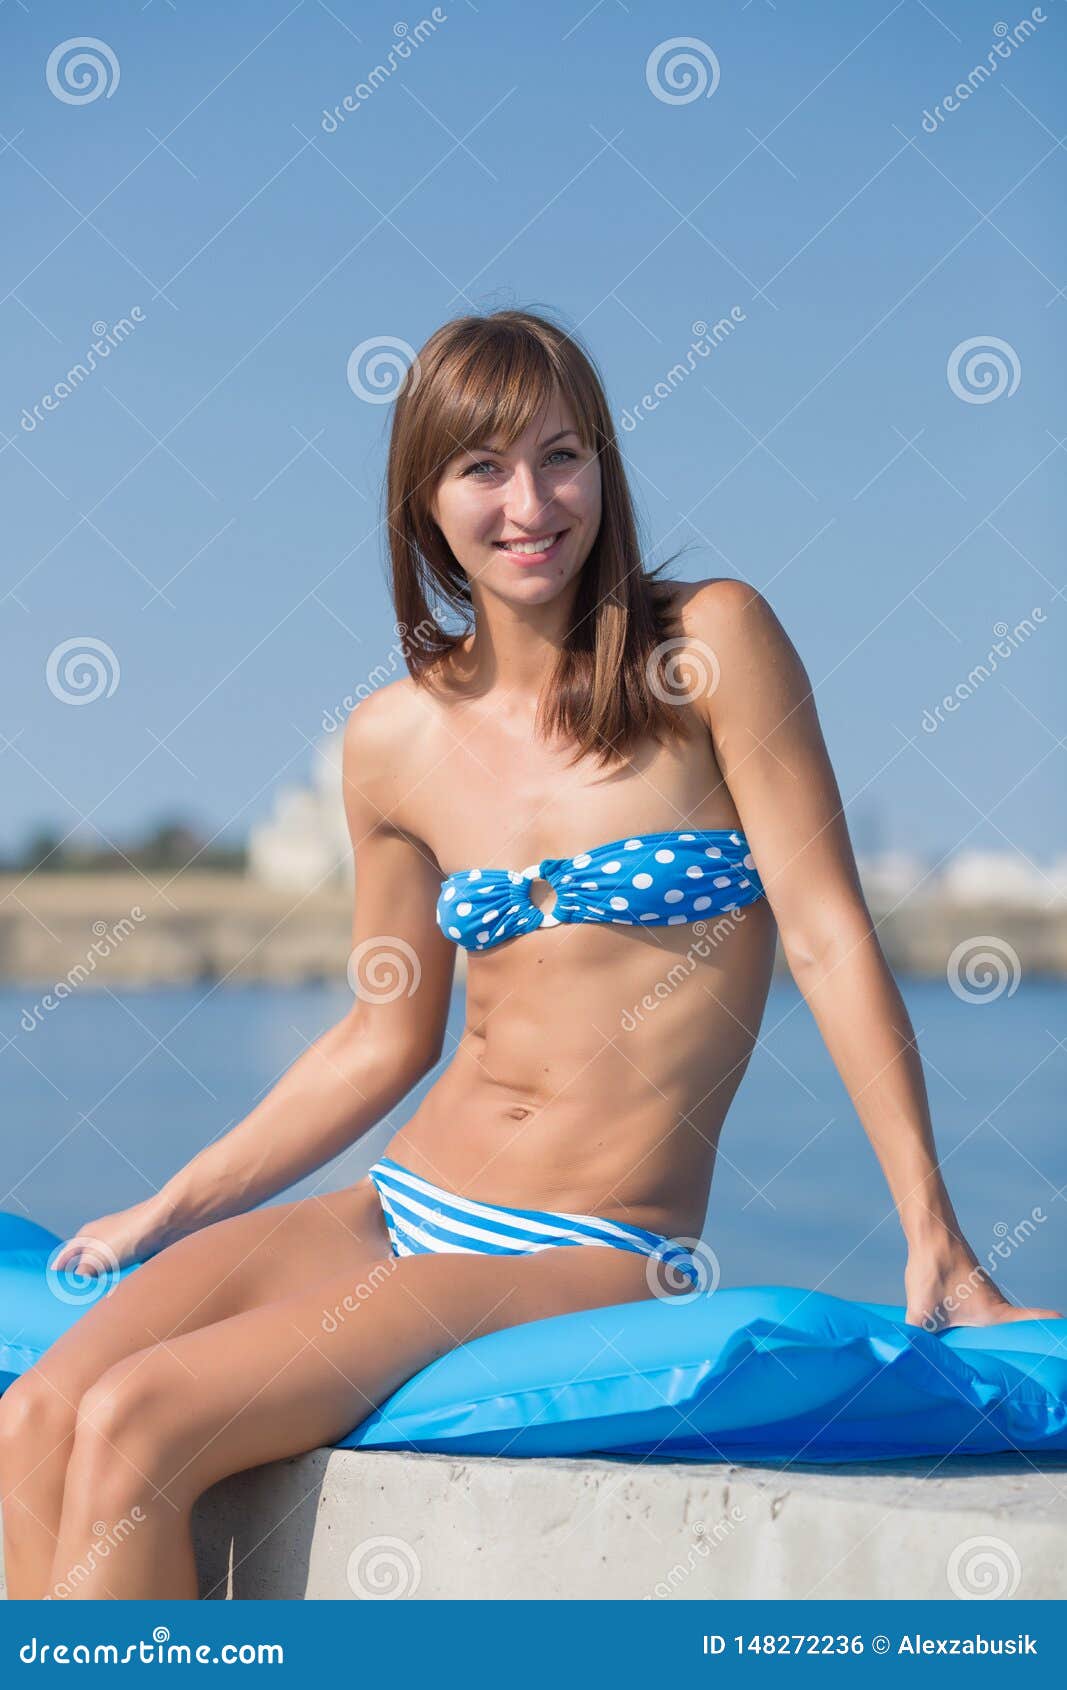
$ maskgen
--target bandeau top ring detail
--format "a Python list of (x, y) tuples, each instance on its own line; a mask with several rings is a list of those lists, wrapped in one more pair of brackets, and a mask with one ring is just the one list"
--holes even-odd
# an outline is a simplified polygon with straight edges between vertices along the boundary
[[(436, 919), (443, 933), (465, 949), (478, 952), (542, 927), (590, 922), (648, 925), (688, 924), (714, 914), (731, 913), (765, 895), (745, 835), (735, 830), (662, 830), (612, 841), (570, 857), (549, 857), (524, 869), (478, 868), (457, 871), (444, 879), (437, 902)], [(533, 903), (529, 889), (535, 879), (545, 879), (557, 893), (550, 912)]]

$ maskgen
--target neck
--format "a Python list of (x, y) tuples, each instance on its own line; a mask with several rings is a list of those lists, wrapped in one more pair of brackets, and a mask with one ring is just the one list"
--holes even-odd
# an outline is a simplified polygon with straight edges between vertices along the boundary
[(477, 582), (473, 583), (472, 600), (475, 616), (474, 634), (461, 662), (463, 675), (479, 693), (498, 688), (517, 701), (523, 699), (535, 703), (556, 663), (572, 621), (578, 582), (578, 576), (551, 601), (540, 605), (518, 605), (486, 592)]

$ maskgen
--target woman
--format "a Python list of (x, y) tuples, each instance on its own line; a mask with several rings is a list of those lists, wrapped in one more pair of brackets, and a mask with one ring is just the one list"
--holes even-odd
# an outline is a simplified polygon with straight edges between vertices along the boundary
[[(913, 1031), (872, 930), (803, 667), (766, 602), (739, 581), (663, 582), (643, 570), (619, 448), (597, 372), (573, 339), (541, 317), (507, 311), (446, 323), (424, 347), (397, 398), (387, 473), (394, 598), (411, 678), (380, 688), (351, 714), (344, 737), (344, 796), (355, 856), (354, 1005), (230, 1134), (203, 1150), (151, 1200), (86, 1225), (54, 1265), (145, 1264), (86, 1312), (0, 1400), (5, 1558), (10, 1596), (193, 1597), (198, 1593), (188, 1518), (195, 1499), (223, 1475), (337, 1441), (420, 1368), (470, 1338), (544, 1316), (690, 1290), (720, 1128), (755, 1041), (771, 975), (775, 930), (878, 1156), (907, 1241), (907, 1318), (938, 1322), (965, 1281), (960, 1319), (977, 1324), (1051, 1313), (1011, 1307), (976, 1265), (939, 1174)], [(469, 956), (466, 1026), (447, 1066), (366, 1179), (326, 1196), (255, 1208), (370, 1131), (441, 1060), (457, 945)], [(137, 1521), (102, 1560), (91, 1556), (95, 1521)], [(468, 616), (466, 629), (446, 634), (432, 617), (427, 588)]]

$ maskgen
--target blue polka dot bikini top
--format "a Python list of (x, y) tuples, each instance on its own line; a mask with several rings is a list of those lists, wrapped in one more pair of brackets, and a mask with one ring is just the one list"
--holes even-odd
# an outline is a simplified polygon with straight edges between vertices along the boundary
[[(522, 870), (488, 868), (457, 871), (444, 879), (437, 903), (437, 923), (447, 936), (469, 951), (479, 951), (541, 927), (588, 922), (660, 925), (687, 924), (721, 912), (734, 912), (765, 894), (744, 834), (727, 830), (677, 831), (668, 829), (613, 841), (571, 857), (549, 857)], [(557, 898), (550, 912), (533, 903), (529, 889), (536, 878), (550, 883)]]

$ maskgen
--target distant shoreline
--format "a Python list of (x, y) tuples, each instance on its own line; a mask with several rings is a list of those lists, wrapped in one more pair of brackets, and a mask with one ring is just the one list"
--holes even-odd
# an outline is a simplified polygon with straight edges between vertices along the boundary
[[(295, 984), (316, 981), (346, 984), (351, 942), (352, 890), (339, 882), (311, 892), (283, 891), (233, 873), (193, 871), (151, 879), (138, 873), (0, 875), (0, 983), (32, 989), (36, 997), (52, 988), (59, 1000), (77, 990), (198, 982)], [(960, 904), (922, 892), (885, 911), (870, 903), (891, 967), (908, 975), (944, 977), (955, 952), (958, 969), (1004, 968), (1009, 975), (1067, 978), (1067, 906), (1046, 910), (978, 902)], [(457, 979), (465, 980), (466, 952), (458, 950)], [(382, 935), (382, 959), (387, 961), (390, 938)]]

